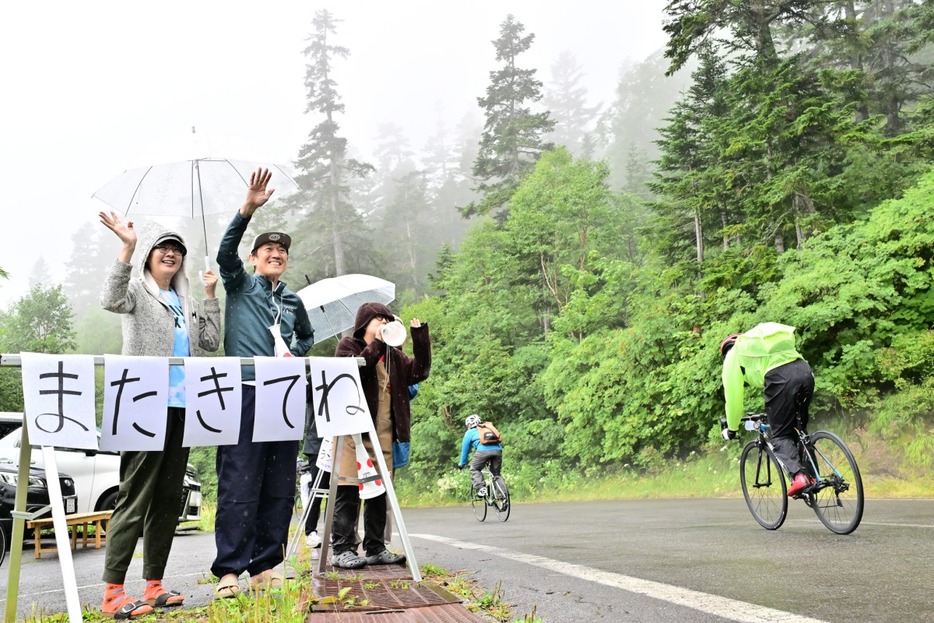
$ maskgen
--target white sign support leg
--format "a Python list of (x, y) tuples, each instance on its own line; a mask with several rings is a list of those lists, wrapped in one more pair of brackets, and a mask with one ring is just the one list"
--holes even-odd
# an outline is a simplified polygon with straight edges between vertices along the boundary
[(380, 469), (380, 473), (384, 475), (383, 483), (386, 488), (387, 502), (390, 503), (406, 556), (406, 562), (415, 582), (421, 582), (421, 576), (407, 532), (392, 482), (391, 473), (386, 463), (375, 431), (371, 425), (370, 429), (367, 433), (372, 441), (375, 457)]
[(68, 534), (58, 470), (53, 446), (43, 446), (42, 449), (53, 518), (53, 524), (63, 580), (69, 620), (74, 623), (83, 621), (75, 574), (70, 540)]
[(326, 507), (324, 529), (322, 535), (322, 540), (316, 575), (323, 575), (325, 571), (325, 564), (329, 557), (331, 534), (333, 526), (334, 508), (335, 510), (338, 482), (340, 479), (339, 475), (342, 456), (346, 450), (345, 445), (345, 436), (336, 437), (336, 442), (333, 446), (334, 450), (331, 466), (331, 474), (328, 498), (328, 503)]
[(290, 558), (295, 552), (301, 539), (304, 534), (304, 527), (311, 510), (312, 503), (318, 498), (324, 499), (328, 496), (325, 491), (320, 489), (320, 485), (324, 471), (319, 469), (312, 484), (309, 497), (305, 505), (297, 528), (290, 542), (286, 555), (286, 559)]

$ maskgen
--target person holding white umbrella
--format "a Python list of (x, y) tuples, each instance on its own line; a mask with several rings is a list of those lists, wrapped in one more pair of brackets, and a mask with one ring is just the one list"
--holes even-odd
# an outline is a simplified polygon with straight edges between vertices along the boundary
[[(284, 577), (274, 569), (283, 561), (294, 500), (298, 441), (252, 442), (255, 411), (255, 369), (244, 365), (242, 372), (242, 409), (239, 441), (236, 445), (218, 446), (216, 459), (218, 488), (215, 534), (217, 553), (210, 571), (219, 578), (215, 593), (219, 597), (235, 597), (240, 593), (239, 576), (246, 570), (255, 589), (280, 588)], [(264, 232), (254, 238), (248, 258), (255, 271), (248, 274), (238, 253), (239, 244), (255, 211), (266, 203), (274, 191), (266, 188), (272, 175), (268, 169), (259, 168), (251, 175), (245, 200), (231, 221), (220, 243), (216, 258), (226, 293), (224, 346), (226, 356), (248, 357), (261, 356), (304, 356), (313, 344), (314, 334), (304, 305), (296, 293), (288, 289), (281, 278), (287, 268), (291, 237), (281, 232)]]
[[(115, 508), (107, 530), (107, 547), (103, 576), (105, 587), (101, 610), (104, 615), (119, 619), (131, 619), (151, 613), (154, 607), (181, 606), (185, 598), (179, 592), (166, 590), (162, 582), (177, 523), (177, 506), (189, 457), (189, 448), (183, 446), (185, 407), (185, 372), (183, 366), (171, 366), (167, 409), (166, 443), (163, 451), (127, 451), (121, 453), (119, 490)], [(101, 223), (116, 234), (123, 244), (105, 279), (101, 295), (102, 308), (121, 315), (123, 343), (121, 354), (136, 356), (187, 357), (205, 351), (216, 351), (220, 343), (220, 306), (215, 294), (217, 278), (211, 270), (202, 273), (206, 298), (200, 306), (191, 295), (185, 268), (186, 246), (180, 235), (155, 223), (145, 225), (139, 237), (132, 222), (123, 223), (115, 213), (99, 212)], [(125, 578), (140, 536), (143, 540), (143, 573), (146, 583), (142, 601), (129, 598), (124, 587)], [(139, 274), (132, 278), (133, 261)], [(137, 246), (143, 251), (133, 260)]]

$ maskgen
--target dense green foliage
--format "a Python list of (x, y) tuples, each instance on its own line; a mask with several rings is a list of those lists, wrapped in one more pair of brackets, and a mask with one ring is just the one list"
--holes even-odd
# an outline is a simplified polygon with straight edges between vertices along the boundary
[[(715, 438), (722, 406), (717, 348), (722, 336), (770, 319), (797, 326), (801, 350), (815, 368), (819, 384), (814, 415), (896, 443), (910, 439), (903, 461), (930, 466), (934, 419), (926, 393), (932, 384), (931, 226), (934, 174), (930, 172), (931, 93), (905, 77), (920, 72), (931, 40), (910, 25), (929, 16), (930, 3), (806, 3), (792, 0), (747, 4), (690, 1), (668, 3), (669, 69), (675, 72), (696, 56), (693, 85), (673, 107), (661, 135), (652, 200), (612, 192), (601, 169), (559, 151), (544, 155), (511, 196), (508, 219), (477, 224), (438, 277), (439, 295), (405, 311), (431, 319), (437, 363), (415, 406), (414, 465), (402, 485), (429, 492), (459, 447), (463, 417), (474, 411), (497, 422), (507, 439), (507, 469), (548, 482), (566, 469), (581, 474), (630, 465), (650, 470), (703, 448)], [(882, 49), (918, 52), (910, 68)], [(761, 396), (751, 395), (749, 409), (761, 406)]]
[[(577, 83), (581, 70), (569, 56), (555, 66), (554, 89), (545, 98), (535, 69), (520, 66), (535, 37), (513, 16), (507, 17), (494, 44), (498, 66), (478, 103), (485, 120), (482, 130), (463, 124), (455, 137), (440, 123), (428, 155), (420, 163), (396, 127), (383, 129), (375, 167), (356, 161), (339, 131), (340, 102), (334, 62), (350, 52), (335, 44), (337, 19), (320, 11), (306, 52), (308, 109), (318, 120), (296, 160), (302, 190), (260, 218), (296, 233), (289, 285), (342, 272), (370, 272), (396, 282), (399, 315), (430, 323), (434, 366), (413, 405), (412, 465), (398, 475), (402, 494), (427, 496), (455, 482), (449, 470), (458, 457), (465, 416), (475, 412), (496, 422), (506, 439), (506, 470), (525, 491), (573, 484), (592, 474), (655, 470), (714, 447), (722, 405), (717, 347), (722, 336), (770, 319), (796, 326), (800, 350), (815, 368), (818, 383), (813, 419), (848, 427), (870, 467), (898, 476), (906, 465), (931, 467), (934, 454), (934, 294), (931, 290), (934, 237), (934, 91), (931, 87), (934, 5), (930, 0), (736, 2), (725, 0), (673, 0), (667, 4), (666, 50), (623, 72), (613, 105), (597, 117)], [(81, 350), (107, 353), (115, 336), (84, 335), (101, 324), (90, 314), (78, 320)], [(69, 288), (88, 306), (100, 277), (76, 270)], [(5, 335), (34, 328), (15, 325), (18, 307), (2, 318)], [(884, 459), (868, 439), (884, 441), (897, 452)], [(326, 341), (311, 354), (330, 355), (334, 344)], [(74, 339), (62, 334), (59, 348), (72, 348)], [(208, 471), (210, 456), (195, 457)]]
[[(524, 215), (518, 198), (536, 195), (543, 180), (564, 180), (551, 190), (583, 193), (600, 182), (599, 168), (557, 152), (545, 156), (517, 194), (510, 220), (501, 229), (488, 222), (474, 227), (440, 284), (446, 293), (404, 311), (431, 320), (436, 364), (414, 404), (413, 462), (403, 481), (414, 492), (428, 491), (457, 456), (465, 416), (474, 411), (497, 422), (506, 439), (507, 468), (551, 478), (567, 469), (581, 474), (629, 464), (650, 470), (704, 446), (716, 433), (722, 406), (717, 346), (723, 335), (774, 318), (797, 326), (801, 351), (815, 368), (818, 381), (815, 421), (842, 414), (852, 427), (867, 426), (877, 436), (907, 443), (905, 460), (930, 466), (934, 419), (930, 392), (934, 367), (934, 306), (932, 250), (934, 242), (934, 171), (925, 176), (900, 199), (887, 200), (861, 221), (830, 227), (801, 247), (773, 259), (770, 280), (753, 288), (719, 288), (698, 296), (678, 283), (665, 281), (672, 271), (660, 263), (607, 259), (601, 255), (623, 243), (606, 237), (587, 248), (578, 245), (586, 224), (575, 219), (548, 220), (550, 204), (545, 197)], [(550, 301), (546, 267), (549, 253), (560, 257), (556, 291), (565, 293)], [(620, 216), (606, 203), (583, 201), (608, 219)], [(521, 228), (509, 226), (533, 215), (540, 230), (527, 221)], [(761, 406), (762, 397), (749, 396), (749, 409)], [(535, 242), (548, 239), (548, 255)], [(569, 194), (560, 201), (565, 207), (575, 202)], [(544, 331), (546, 317), (552, 318), (551, 331)], [(565, 231), (573, 222), (579, 227), (576, 233)]]
[[(72, 308), (64, 294), (62, 285), (48, 288), (34, 286), (28, 295), (13, 303), (5, 313), (0, 313), (0, 353), (32, 352), (37, 353), (71, 353), (76, 345)], [(22, 411), (23, 399), (20, 368), (16, 367), (0, 367), (0, 411)]]

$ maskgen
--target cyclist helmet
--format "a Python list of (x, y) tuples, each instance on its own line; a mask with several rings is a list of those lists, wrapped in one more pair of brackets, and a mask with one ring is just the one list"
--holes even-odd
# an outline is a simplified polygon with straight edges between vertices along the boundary
[(727, 336), (721, 343), (720, 348), (720, 352), (721, 356), (725, 356), (729, 350), (733, 347), (736, 341), (740, 334), (733, 333)]
[(465, 419), (465, 424), (468, 429), (474, 428), (481, 423), (481, 418), (476, 414), (471, 414)]

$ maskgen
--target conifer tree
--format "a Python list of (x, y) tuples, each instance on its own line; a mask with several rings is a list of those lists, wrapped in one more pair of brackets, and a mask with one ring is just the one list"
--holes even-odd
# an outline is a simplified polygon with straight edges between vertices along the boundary
[(555, 127), (547, 111), (533, 112), (531, 105), (542, 99), (542, 82), (535, 78), (536, 70), (519, 68), (517, 58), (529, 49), (534, 39), (534, 34), (522, 35), (526, 28), (510, 14), (501, 25), (499, 38), (493, 42), (496, 52), (496, 60), (502, 63), (500, 68), (490, 73), (491, 82), (487, 88), (485, 97), (478, 98), (479, 105), (485, 112), (486, 120), (480, 142), (480, 149), (473, 166), (473, 175), (479, 181), (477, 189), (484, 197), (478, 202), (473, 202), (460, 210), (465, 217), (502, 211), (498, 216), (504, 217), (508, 201), (523, 179), (533, 168), (541, 152), (548, 147), (541, 137)]
[(82, 319), (91, 309), (100, 309), (100, 294), (103, 283), (103, 276), (117, 255), (117, 246), (109, 238), (105, 241), (101, 235), (106, 229), (84, 222), (72, 236), (73, 247), (75, 251), (68, 262), (64, 282), (65, 290), (68, 294), (68, 298), (77, 319)]
[(572, 53), (564, 50), (551, 66), (551, 80), (545, 89), (543, 100), (555, 122), (554, 130), (545, 137), (556, 145), (565, 147), (578, 157), (587, 146), (586, 138), (601, 106), (587, 106), (587, 90), (580, 84), (584, 75), (583, 70)]
[[(304, 247), (303, 261), (313, 264), (313, 269), (301, 265), (298, 270), (315, 273), (320, 277), (345, 274), (354, 270), (347, 250), (362, 244), (365, 239), (365, 225), (349, 200), (349, 182), (353, 177), (369, 175), (375, 168), (350, 157), (347, 140), (339, 135), (338, 117), (345, 111), (333, 73), (333, 60), (348, 57), (349, 49), (332, 43), (331, 36), (336, 35), (338, 22), (328, 10), (318, 10), (312, 22), (314, 30), (304, 51), (306, 62), (305, 84), (308, 98), (305, 112), (317, 115), (321, 121), (309, 132), (308, 140), (301, 148), (295, 165), (299, 171), (295, 178), (301, 189), (287, 198), (284, 204), (291, 214), (301, 217), (295, 241)], [(322, 249), (329, 249), (329, 256), (315, 253)]]

